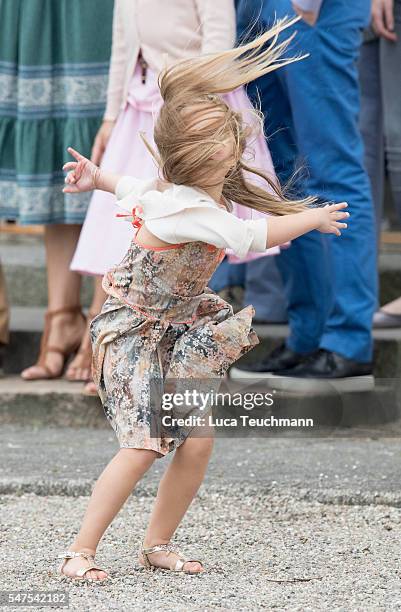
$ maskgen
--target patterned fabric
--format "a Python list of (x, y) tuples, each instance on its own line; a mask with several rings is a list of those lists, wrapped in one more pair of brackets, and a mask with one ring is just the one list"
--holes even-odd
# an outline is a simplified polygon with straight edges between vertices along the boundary
[(231, 364), (259, 342), (251, 326), (254, 307), (249, 306), (234, 315), (232, 307), (205, 286), (224, 255), (223, 250), (201, 242), (195, 242), (159, 249), (152, 249), (139, 245), (135, 239), (122, 263), (105, 275), (102, 286), (109, 296), (101, 312), (91, 323), (91, 334), (93, 349), (93, 372), (106, 415), (115, 431), (121, 447), (150, 449), (164, 455), (173, 450), (185, 440), (191, 429), (183, 427), (164, 428), (160, 426), (161, 407), (155, 404), (155, 396), (152, 392), (152, 384), (158, 381), (181, 383), (189, 379), (201, 379), (218, 383)]
[(0, 0), (0, 217), (18, 220), (22, 224), (83, 223), (91, 194), (62, 194), (64, 176), (61, 167), (69, 157), (65, 150), (70, 144), (88, 157), (105, 109), (111, 42), (113, 0), (56, 0)]

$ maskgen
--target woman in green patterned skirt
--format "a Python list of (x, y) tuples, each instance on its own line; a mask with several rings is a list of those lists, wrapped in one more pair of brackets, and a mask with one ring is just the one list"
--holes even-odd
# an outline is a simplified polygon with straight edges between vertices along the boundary
[[(48, 309), (40, 356), (36, 365), (22, 372), (25, 379), (54, 378), (62, 375), (66, 359), (79, 348), (86, 324), (80, 305), (80, 274), (68, 270), (89, 202), (87, 193), (75, 198), (63, 193), (64, 175), (61, 168), (67, 160), (66, 147), (72, 144), (88, 156), (104, 113), (111, 47), (113, 0), (0, 0), (0, 218), (15, 219), (19, 224), (44, 224), (48, 280)], [(86, 378), (79, 366), (79, 354), (71, 370), (77, 379)]]

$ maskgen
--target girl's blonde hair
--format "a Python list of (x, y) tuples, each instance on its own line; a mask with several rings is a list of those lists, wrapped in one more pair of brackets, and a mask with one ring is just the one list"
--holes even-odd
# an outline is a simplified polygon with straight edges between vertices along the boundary
[[(204, 189), (211, 186), (210, 179), (218, 162), (212, 157), (226, 141), (234, 142), (234, 161), (224, 180), (223, 195), (226, 199), (260, 211), (280, 215), (297, 212), (314, 203), (315, 199), (310, 197), (299, 200), (288, 199), (278, 183), (262, 171), (252, 167), (244, 161), (243, 156), (249, 139), (255, 131), (255, 125), (246, 124), (241, 114), (232, 110), (218, 94), (227, 93), (280, 67), (301, 59), (306, 56), (282, 57), (296, 33), (278, 43), (278, 38), (282, 31), (291, 26), (297, 21), (298, 17), (291, 19), (282, 19), (276, 22), (273, 27), (252, 41), (230, 50), (182, 61), (164, 70), (159, 77), (159, 86), (164, 103), (157, 119), (154, 132), (154, 139), (159, 152), (157, 156), (145, 142), (158, 162), (164, 179), (169, 182)], [(255, 175), (266, 182), (266, 190), (246, 179), (246, 174)], [(255, 110), (252, 114), (257, 120), (258, 130), (263, 124), (263, 115)]]

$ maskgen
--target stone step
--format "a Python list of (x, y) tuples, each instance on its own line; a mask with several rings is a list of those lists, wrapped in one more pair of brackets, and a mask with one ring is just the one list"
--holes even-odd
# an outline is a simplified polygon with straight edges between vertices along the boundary
[[(0, 234), (0, 259), (3, 265), (7, 282), (10, 304), (14, 306), (46, 306), (47, 300), (45, 257), (43, 238), (36, 236), (11, 236)], [(383, 250), (379, 258), (381, 290), (381, 304), (401, 296), (401, 252), (399, 247), (391, 250)], [(83, 276), (82, 295), (82, 304), (88, 308), (91, 300), (93, 279)]]
[[(216, 419), (237, 419), (237, 424), (217, 428), (216, 433), (218, 437), (267, 437), (273, 435), (297, 433), (303, 437), (307, 436), (332, 435), (344, 428), (378, 425), (397, 421), (401, 414), (401, 389), (388, 381), (379, 381), (374, 391), (354, 393), (329, 393), (325, 394), (272, 392), (273, 402), (272, 406), (247, 410), (232, 406), (219, 406), (213, 411)], [(9, 376), (0, 380), (0, 424), (5, 425), (21, 425), (35, 427), (83, 427), (104, 428), (109, 426), (99, 399), (95, 397), (88, 397), (83, 394), (83, 385), (62, 380), (40, 381), (23, 381), (19, 376)], [(268, 383), (258, 384), (242, 381), (241, 384), (224, 383), (223, 392), (260, 393), (269, 391)], [(308, 428), (295, 429), (284, 422), (267, 427), (261, 425), (260, 419), (273, 416), (277, 419), (313, 419), (313, 426)], [(252, 423), (241, 419), (244, 414), (257, 421)]]
[[(45, 251), (42, 237), (25, 235), (20, 236), (0, 234), (0, 258), (6, 278), (9, 303), (13, 306), (47, 306), (47, 289), (45, 255)], [(93, 289), (93, 279), (83, 276), (81, 296), (82, 304), (87, 307), (90, 305)]]
[(101, 428), (108, 426), (99, 397), (87, 396), (83, 393), (84, 387), (83, 383), (72, 383), (63, 379), (44, 381), (24, 381), (18, 376), (11, 376), (0, 379), (0, 423), (8, 424), (28, 425), (34, 427), (44, 426), (77, 427), (81, 426)]
[[(12, 307), (11, 312), (11, 338), (5, 362), (5, 373), (10, 374), (15, 374), (32, 364), (38, 353), (45, 309), (41, 307), (32, 308), (22, 307)], [(375, 348), (375, 376), (381, 379), (392, 379), (399, 378), (401, 374), (401, 329), (391, 329), (389, 330), (374, 330)], [(288, 325), (256, 325), (255, 328), (261, 343), (252, 351), (243, 358), (244, 361), (255, 362), (264, 356), (288, 335)]]

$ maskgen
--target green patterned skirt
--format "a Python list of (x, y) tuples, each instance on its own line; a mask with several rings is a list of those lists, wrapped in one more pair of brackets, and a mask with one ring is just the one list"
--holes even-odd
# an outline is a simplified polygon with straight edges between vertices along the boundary
[(111, 50), (113, 0), (0, 0), (0, 218), (14, 219), (22, 224), (83, 223), (90, 197), (87, 193), (73, 196), (62, 193), (64, 177), (62, 166), (69, 158), (66, 149), (69, 144), (88, 157), (104, 112)]

